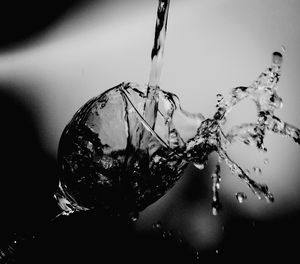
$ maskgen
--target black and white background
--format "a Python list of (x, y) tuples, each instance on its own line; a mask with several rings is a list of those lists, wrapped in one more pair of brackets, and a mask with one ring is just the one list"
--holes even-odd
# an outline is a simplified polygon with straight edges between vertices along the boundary
[[(3, 0), (1, 4), (0, 27), (0, 154), (0, 244), (4, 247), (13, 234), (39, 231), (40, 235), (34, 242), (25, 243), (18, 252), (17, 263), (112, 263), (129, 260), (135, 262), (172, 261), (179, 260), (183, 263), (217, 261), (274, 260), (281, 255), (287, 259), (297, 256), (298, 247), (300, 200), (300, 177), (299, 173), (300, 147), (288, 139), (269, 134), (266, 140), (268, 155), (260, 154), (254, 149), (236, 145), (230, 149), (230, 155), (244, 167), (251, 170), (253, 166), (259, 166), (263, 173), (254, 179), (267, 183), (275, 196), (275, 204), (270, 204), (256, 199), (242, 182), (224, 168), (220, 194), (223, 207), (221, 214), (216, 217), (211, 215), (211, 186), (210, 173), (214, 164), (213, 155), (206, 169), (200, 172), (191, 166), (175, 187), (164, 197), (142, 212), (139, 221), (133, 226), (102, 217), (93, 212), (61, 218), (52, 223), (47, 222), (59, 212), (52, 196), (57, 186), (59, 172), (56, 166), (56, 153), (60, 135), (64, 127), (78, 108), (92, 97), (124, 81), (147, 83), (150, 70), (150, 54), (153, 42), (157, 0), (114, 0), (82, 1), (62, 0), (57, 3), (53, 1), (12, 1)], [(296, 0), (171, 0), (161, 88), (179, 95), (183, 108), (192, 112), (201, 112), (205, 117), (213, 116), (217, 93), (227, 94), (230, 88), (240, 85), (250, 85), (264, 69), (270, 65), (272, 52), (285, 47), (284, 61), (278, 93), (283, 99), (284, 106), (276, 115), (300, 128), (299, 88), (300, 78), (300, 2)], [(234, 109), (228, 121), (228, 126), (255, 119), (255, 107), (249, 100)], [(175, 235), (165, 238), (151, 228), (158, 220), (166, 231), (171, 230)], [(247, 193), (248, 199), (242, 205), (237, 202), (233, 194), (239, 191)], [(266, 157), (270, 160), (267, 165), (262, 162)], [(185, 241), (181, 244), (175, 236)]]

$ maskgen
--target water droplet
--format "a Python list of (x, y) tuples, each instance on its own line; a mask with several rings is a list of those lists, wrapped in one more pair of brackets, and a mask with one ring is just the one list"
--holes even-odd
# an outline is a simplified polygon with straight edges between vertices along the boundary
[(218, 215), (218, 211), (216, 207), (212, 207), (212, 213), (215, 217), (216, 216)]
[(162, 225), (160, 221), (157, 222), (153, 224), (153, 229), (158, 230), (162, 229)]
[(286, 48), (283, 44), (281, 47), (282, 52), (285, 53), (286, 52)]
[(269, 164), (269, 159), (267, 158), (264, 159), (264, 163), (265, 165)]
[(169, 237), (173, 237), (174, 236), (172, 231), (168, 230), (170, 231), (167, 231), (167, 236)]
[(235, 195), (237, 200), (238, 200), (239, 203), (243, 203), (247, 198), (246, 194), (242, 192), (237, 192)]
[(139, 218), (139, 212), (132, 212), (130, 215), (130, 219), (132, 222), (136, 222)]
[(205, 166), (203, 165), (205, 164), (194, 163), (194, 165), (197, 169), (202, 170), (203, 170)]
[(219, 102), (223, 100), (223, 95), (221, 94), (217, 94), (216, 96), (217, 98), (218, 103)]
[(269, 203), (273, 203), (275, 200), (274, 196), (272, 195), (274, 194), (269, 193), (266, 197), (267, 202)]
[(275, 52), (271, 55), (273, 55), (272, 58), (272, 62), (275, 64), (280, 65), (282, 63), (283, 57), (281, 53), (279, 52)]
[(253, 171), (258, 174), (261, 174), (262, 172), (261, 168), (255, 166), (254, 168), (253, 166)]
[(172, 232), (171, 231), (163, 230), (161, 234), (164, 239), (172, 237)]
[(216, 254), (219, 254), (219, 250), (217, 248), (215, 251)]

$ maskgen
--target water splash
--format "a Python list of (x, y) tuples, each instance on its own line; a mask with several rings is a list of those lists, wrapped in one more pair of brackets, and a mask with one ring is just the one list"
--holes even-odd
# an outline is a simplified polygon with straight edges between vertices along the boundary
[[(218, 153), (219, 162), (225, 163), (235, 175), (243, 181), (259, 199), (265, 198), (269, 202), (273, 202), (274, 198), (267, 185), (254, 181), (248, 172), (231, 159), (227, 152), (228, 146), (236, 142), (254, 146), (260, 151), (266, 152), (267, 148), (264, 144), (265, 134), (269, 131), (289, 137), (299, 144), (300, 140), (299, 129), (281, 120), (275, 115), (275, 111), (282, 107), (282, 100), (277, 93), (277, 87), (281, 73), (283, 58), (281, 52), (273, 52), (271, 64), (250, 86), (240, 86), (232, 89), (227, 97), (217, 94), (216, 113), (210, 118), (205, 118), (201, 113), (193, 114), (182, 109), (179, 98), (174, 94), (163, 90), (158, 86), (166, 32), (169, 1), (160, 0), (158, 7), (154, 46), (151, 54), (152, 64), (149, 85), (141, 85), (134, 83), (122, 83), (87, 102), (74, 116), (63, 132), (59, 145), (58, 160), (63, 171), (57, 197), (60, 202), (65, 199), (61, 207), (69, 212), (97, 208), (104, 208), (113, 214), (126, 214), (141, 211), (165, 194), (177, 181), (191, 161), (199, 170), (204, 167), (211, 152)], [(257, 122), (243, 124), (234, 127), (226, 133), (223, 128), (230, 112), (236, 105), (246, 98), (250, 98), (257, 107)], [(212, 176), (212, 211), (215, 216), (221, 208), (218, 192), (221, 178), (220, 164), (217, 164), (216, 169)]]
[[(187, 165), (192, 162), (198, 169), (203, 169), (210, 153), (215, 152), (220, 157), (212, 176), (212, 212), (216, 216), (221, 208), (219, 193), (221, 177), (220, 163), (226, 164), (235, 175), (243, 181), (260, 200), (263, 196), (268, 202), (274, 202), (274, 196), (269, 191), (267, 185), (259, 183), (250, 178), (250, 172), (241, 168), (227, 153), (227, 147), (236, 142), (254, 146), (260, 151), (267, 152), (264, 141), (267, 130), (288, 137), (300, 145), (300, 130), (277, 117), (274, 112), (282, 106), (282, 100), (277, 93), (277, 87), (281, 73), (283, 57), (281, 52), (273, 52), (271, 66), (261, 73), (250, 86), (240, 86), (232, 89), (227, 97), (217, 94), (217, 109), (212, 118), (206, 118), (200, 113), (190, 113), (181, 107), (179, 98), (175, 94), (162, 90), (159, 85), (166, 34), (170, 0), (159, 0), (153, 49), (151, 55), (151, 71), (148, 85), (140, 85), (132, 82), (120, 84), (91, 99), (75, 113), (74, 117), (66, 127), (61, 137), (58, 153), (58, 162), (63, 173), (55, 196), (64, 215), (79, 211), (100, 208), (114, 215), (128, 215), (130, 221), (137, 221), (139, 212), (160, 198), (178, 181)], [(223, 128), (230, 112), (236, 105), (246, 98), (250, 98), (257, 107), (257, 122), (243, 124), (234, 127), (226, 134)], [(6, 251), (0, 250), (0, 261), (13, 253), (13, 247), (8, 246)], [(239, 202), (246, 200), (246, 195), (238, 192), (236, 196)], [(14, 238), (12, 244), (20, 244)], [(284, 46), (281, 51), (286, 52)], [(158, 223), (155, 228), (160, 228)]]
[[(275, 110), (282, 107), (282, 100), (277, 94), (276, 90), (280, 75), (282, 56), (278, 51), (273, 54), (271, 67), (264, 71), (253, 84), (247, 87), (242, 86), (232, 89), (228, 97), (218, 96), (217, 110), (213, 117), (205, 119), (202, 114), (191, 114), (181, 108), (179, 98), (174, 94), (164, 91), (157, 87), (158, 97), (157, 118), (153, 129), (144, 118), (143, 110), (145, 103), (148, 99), (147, 87), (132, 83), (123, 83), (97, 97), (93, 98), (77, 112), (62, 135), (59, 150), (59, 160), (64, 172), (60, 186), (73, 211), (94, 208), (99, 206), (123, 212), (123, 213), (142, 210), (166, 193), (177, 182), (188, 163), (193, 162), (200, 170), (204, 166), (210, 153), (216, 152), (221, 162), (227, 164), (231, 171), (247, 184), (258, 199), (264, 198), (269, 202), (274, 202), (274, 196), (269, 191), (267, 185), (257, 182), (250, 178), (250, 174), (230, 158), (226, 150), (229, 145), (238, 141), (248, 145), (256, 146), (258, 150), (267, 152), (264, 142), (266, 131), (270, 131), (292, 138), (295, 142), (300, 143), (300, 136), (299, 129), (279, 119), (275, 114)], [(224, 133), (223, 128), (230, 110), (245, 98), (252, 98), (257, 108), (257, 122), (244, 124), (232, 128), (228, 133)], [(212, 176), (213, 186), (213, 213), (216, 214), (221, 206), (218, 193), (221, 177), (220, 167), (218, 164)], [(146, 130), (148, 134), (147, 142), (143, 136)], [(102, 192), (109, 193), (107, 197), (103, 197)], [(261, 169), (255, 169), (258, 173)]]

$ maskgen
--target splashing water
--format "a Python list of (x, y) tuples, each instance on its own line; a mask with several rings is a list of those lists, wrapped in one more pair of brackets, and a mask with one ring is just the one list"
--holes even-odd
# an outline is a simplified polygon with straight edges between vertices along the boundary
[[(229, 145), (238, 142), (254, 146), (260, 151), (267, 152), (264, 141), (267, 130), (288, 137), (300, 144), (300, 130), (277, 117), (274, 112), (282, 106), (282, 100), (277, 93), (277, 87), (281, 72), (283, 57), (280, 52), (273, 52), (271, 66), (261, 73), (251, 85), (233, 88), (227, 97), (217, 94), (217, 110), (212, 118), (206, 118), (200, 113), (190, 113), (182, 109), (179, 98), (175, 94), (162, 90), (159, 85), (166, 34), (169, 5), (170, 0), (159, 0), (153, 49), (151, 55), (151, 71), (148, 85), (140, 85), (132, 82), (122, 83), (93, 98), (80, 108), (66, 127), (60, 139), (58, 154), (58, 162), (62, 171), (57, 193), (55, 195), (59, 205), (65, 215), (78, 211), (100, 208), (113, 215), (127, 215), (129, 220), (137, 221), (139, 212), (163, 196), (178, 180), (187, 166), (191, 162), (199, 169), (203, 169), (211, 152), (217, 153), (218, 161), (212, 176), (212, 213), (216, 216), (222, 207), (219, 197), (221, 178), (221, 163), (226, 164), (235, 175), (243, 181), (259, 199), (264, 198), (269, 202), (274, 202), (274, 197), (265, 184), (259, 183), (250, 178), (250, 172), (243, 169), (230, 158), (226, 150)], [(255, 123), (247, 123), (236, 126), (226, 133), (223, 128), (230, 112), (236, 105), (246, 98), (250, 98), (255, 103), (257, 111), (257, 119)], [(242, 203), (247, 197), (244, 193), (237, 193), (235, 198)], [(0, 260), (8, 255), (4, 251), (0, 250)]]
[[(217, 110), (212, 118), (205, 118), (201, 113), (193, 114), (181, 109), (179, 97), (161, 89), (159, 84), (166, 33), (169, 1), (160, 0), (158, 8), (154, 44), (151, 55), (152, 61), (149, 84), (141, 85), (134, 83), (122, 83), (115, 87), (92, 99), (79, 109), (65, 129), (61, 137), (58, 154), (58, 160), (63, 171), (56, 197), (65, 213), (96, 208), (103, 208), (113, 214), (133, 214), (136, 221), (138, 211), (142, 210), (165, 194), (179, 179), (187, 165), (191, 162), (199, 169), (203, 168), (210, 153), (216, 152), (220, 158), (212, 177), (212, 211), (215, 216), (222, 207), (219, 198), (219, 193), (221, 179), (220, 162), (227, 164), (233, 174), (237, 175), (252, 191), (260, 199), (264, 198), (269, 202), (274, 202), (274, 197), (265, 184), (259, 183), (250, 178), (250, 173), (243, 169), (230, 158), (226, 150), (229, 145), (238, 141), (248, 145), (256, 146), (258, 150), (267, 152), (264, 141), (267, 130), (292, 138), (298, 145), (300, 141), (299, 129), (281, 120), (275, 115), (275, 111), (282, 107), (282, 100), (277, 93), (277, 86), (280, 76), (283, 57), (280, 52), (273, 52), (271, 66), (261, 73), (257, 79), (250, 86), (240, 86), (232, 89), (227, 97), (217, 94)], [(246, 98), (250, 98), (255, 103), (257, 110), (257, 122), (247, 123), (234, 127), (226, 134), (223, 129), (230, 112), (236, 105)]]

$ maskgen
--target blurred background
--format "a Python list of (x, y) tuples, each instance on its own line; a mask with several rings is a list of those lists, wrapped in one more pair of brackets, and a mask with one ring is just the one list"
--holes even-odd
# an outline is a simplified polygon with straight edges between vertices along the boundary
[[(0, 75), (1, 143), (1, 163), (0, 194), (1, 218), (0, 243), (5, 244), (11, 233), (37, 229), (58, 212), (52, 197), (57, 187), (58, 173), (56, 166), (56, 153), (60, 136), (65, 126), (77, 109), (89, 99), (124, 81), (147, 83), (150, 71), (150, 53), (152, 49), (157, 6), (157, 0), (95, 0), (83, 1), (61, 0), (58, 4), (48, 1), (4, 1), (0, 18)], [(211, 182), (210, 175), (214, 167), (216, 157), (212, 155), (206, 168), (202, 172), (190, 166), (176, 186), (165, 196), (142, 212), (139, 221), (125, 235), (123, 225), (120, 230), (110, 223), (113, 235), (107, 231), (105, 238), (114, 238), (118, 241), (120, 231), (125, 238), (116, 246), (114, 239), (110, 243), (118, 249), (125, 247), (127, 236), (135, 236), (132, 254), (138, 251), (145, 253), (153, 247), (152, 254), (163, 255), (169, 260), (180, 256), (187, 261), (188, 256), (194, 261), (207, 259), (226, 258), (239, 260), (241, 256), (254, 259), (296, 255), (300, 206), (299, 146), (287, 138), (269, 134), (266, 139), (267, 153), (263, 154), (237, 143), (229, 149), (230, 156), (244, 168), (252, 172), (251, 177), (267, 184), (275, 196), (275, 203), (271, 204), (256, 199), (243, 183), (223, 165), (220, 195), (223, 209), (218, 217), (211, 215)], [(184, 109), (211, 117), (215, 111), (216, 93), (227, 94), (231, 88), (241, 85), (250, 85), (264, 69), (270, 65), (272, 52), (281, 50), (282, 45), (286, 49), (278, 93), (283, 99), (283, 108), (276, 114), (285, 121), (300, 127), (299, 88), (300, 70), (300, 2), (296, 0), (215, 0), (171, 0), (161, 88), (178, 95)], [(103, 226), (109, 225), (105, 220), (98, 222), (91, 216), (62, 219), (47, 229), (37, 245), (32, 246), (27, 257), (32, 258), (38, 249), (49, 254), (63, 253), (70, 258), (72, 250), (85, 256), (93, 249), (93, 256), (97, 258), (99, 247), (86, 242), (96, 236), (103, 236)], [(245, 101), (233, 110), (228, 120), (228, 128), (236, 124), (255, 120), (255, 106), (249, 101)], [(160, 221), (164, 231), (172, 231), (177, 242), (171, 242), (163, 238), (166, 234), (156, 236), (152, 225)], [(248, 198), (242, 205), (235, 199), (235, 193), (241, 191), (247, 194)], [(261, 168), (262, 174), (252, 171), (255, 166)], [(98, 231), (92, 228), (98, 226)]]

